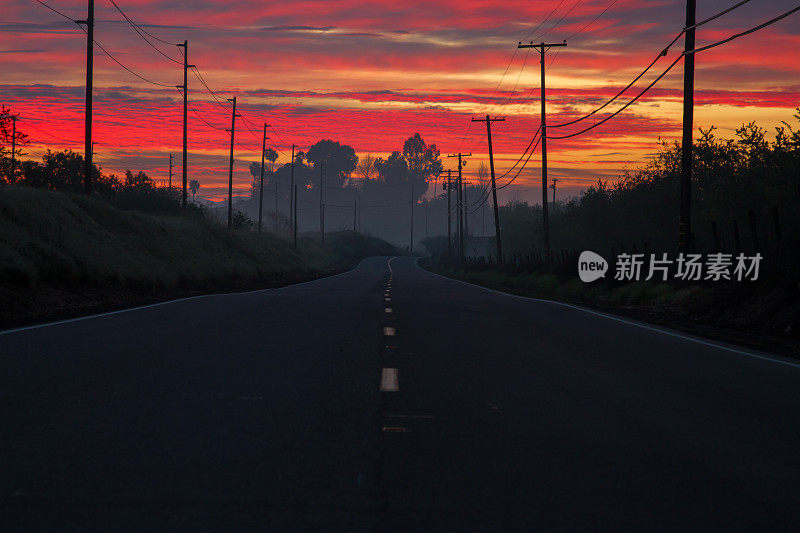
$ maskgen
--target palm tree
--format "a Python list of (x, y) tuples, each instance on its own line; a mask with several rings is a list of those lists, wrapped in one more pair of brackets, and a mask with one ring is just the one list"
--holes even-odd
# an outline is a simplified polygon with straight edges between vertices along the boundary
[(192, 196), (192, 201), (194, 204), (195, 195), (197, 191), (200, 187), (200, 182), (195, 179), (191, 179), (189, 185), (189, 189), (191, 190)]

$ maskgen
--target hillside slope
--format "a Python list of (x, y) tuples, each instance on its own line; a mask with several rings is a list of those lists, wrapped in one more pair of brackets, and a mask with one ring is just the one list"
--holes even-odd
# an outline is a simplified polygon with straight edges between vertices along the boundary
[(338, 232), (327, 235), (325, 250), (312, 238), (301, 238), (298, 251), (291, 243), (268, 234), (248, 231), (231, 231), (217, 223), (197, 217), (164, 217), (117, 209), (98, 199), (24, 187), (2, 187), (0, 194), (0, 323), (7, 325), (79, 313), (102, 308), (116, 307), (182, 295), (219, 290), (232, 290), (273, 286), (308, 279), (350, 267), (365, 257), (399, 253), (390, 243), (351, 232)]

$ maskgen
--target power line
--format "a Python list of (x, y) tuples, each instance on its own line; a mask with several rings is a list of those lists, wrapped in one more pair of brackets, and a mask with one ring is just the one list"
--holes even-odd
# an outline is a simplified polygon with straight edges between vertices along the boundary
[(659, 60), (661, 58), (666, 56), (670, 47), (678, 41), (684, 32), (682, 32), (674, 38), (672, 42), (663, 49), (649, 65), (626, 86), (613, 97), (600, 106), (589, 113), (577, 119), (563, 123), (549, 126), (551, 128), (559, 128), (575, 124), (591, 117), (615, 101), (620, 97), (648, 72)]
[[(759, 25), (742, 32), (733, 35), (727, 38), (708, 45), (684, 52), (679, 56), (675, 60), (670, 66), (639, 94), (614, 113), (593, 125), (578, 132), (572, 134), (561, 136), (551, 136), (550, 139), (565, 139), (577, 136), (587, 132), (599, 126), (613, 118), (635, 102), (647, 92), (671, 70), (685, 55), (698, 53), (721, 45), (727, 43), (740, 37), (748, 35), (777, 22), (800, 10), (800, 6), (798, 6)], [(742, 5), (747, 2), (741, 2), (721, 13), (709, 18), (702, 22), (704, 24)], [(700, 24), (695, 24), (692, 29)]]
[(549, 139), (565, 139), (577, 136), (587, 132), (601, 125), (610, 120), (634, 103), (647, 92), (659, 81), (683, 58), (683, 54), (679, 55), (668, 68), (665, 70), (642, 91), (636, 96), (615, 112), (602, 120), (580, 131), (568, 135), (558, 136), (548, 136)]
[(575, 32), (566, 38), (567, 41), (571, 40), (572, 38), (581, 33), (596, 22), (612, 7), (619, 1), (617, 0), (612, 0), (612, 2), (591, 21), (584, 26), (579, 30)]
[(541, 137), (540, 137), (529, 153), (524, 163), (517, 172), (513, 178), (507, 183), (497, 188), (499, 190), (506, 188), (514, 182), (524, 169), (538, 146), (540, 141), (541, 141)]
[(751, 0), (742, 0), (736, 4), (720, 12), (705, 19), (691, 26), (684, 28), (683, 32), (696, 28), (714, 20), (749, 2)]
[(71, 17), (52, 7), (46, 3), (41, 0), (35, 0), (35, 1), (51, 11), (59, 15), (64, 18), (69, 20), (77, 24), (77, 19), (75, 19)]
[(532, 30), (525, 35), (522, 40), (526, 40), (534, 33), (545, 23), (549, 20), (556, 11), (563, 4), (564, 0), (561, 0), (557, 6), (551, 11), (543, 21)]
[[(648, 66), (625, 87), (609, 100), (591, 112), (574, 120), (559, 124), (548, 126), (551, 128), (558, 128), (568, 126), (582, 121), (594, 115), (618, 99), (638, 81), (658, 62), (661, 57), (665, 57), (672, 46), (685, 34), (687, 30), (695, 28), (708, 23), (724, 15), (749, 2), (751, 0), (743, 0), (725, 10), (713, 15), (694, 25), (689, 28), (684, 28), (656, 57)], [(782, 16), (787, 16), (792, 13), (788, 13)], [(721, 42), (710, 47), (724, 43)], [(731, 40), (738, 36), (734, 36)]]
[(17, 118), (18, 121), (23, 123), (27, 125), (31, 128), (41, 133), (62, 141), (72, 144), (79, 144), (83, 141), (77, 141), (64, 138), (48, 132), (39, 128), (24, 120), (20, 118)]
[(145, 35), (142, 30), (117, 4), (114, 0), (109, 0), (109, 1), (123, 17), (126, 21), (147, 44), (157, 52), (168, 60), (180, 65), (184, 64), (180, 61), (176, 60), (165, 53), (152, 43), (150, 41)]
[(753, 33), (777, 22), (800, 10), (800, 5), (770, 20), (743, 32), (735, 34), (727, 38), (705, 46), (684, 52), (684, 55), (695, 54), (727, 43), (736, 39)]
[(193, 65), (192, 71), (196, 78), (198, 79), (209, 94), (211, 94), (214, 99), (218, 105), (224, 109), (226, 113), (230, 111), (229, 107), (226, 100), (219, 96), (216, 92), (211, 89), (197, 67)]
[(545, 36), (551, 31), (555, 28), (559, 26), (564, 19), (571, 14), (574, 9), (583, 1), (581, 0), (576, 0), (575, 4), (560, 18), (558, 22), (557, 22), (552, 26), (543, 32), (541, 35), (537, 36), (537, 39), (541, 39)]

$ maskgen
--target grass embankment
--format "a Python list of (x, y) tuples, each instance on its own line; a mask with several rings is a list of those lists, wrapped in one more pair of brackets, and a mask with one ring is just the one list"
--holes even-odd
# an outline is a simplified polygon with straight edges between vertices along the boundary
[(374, 255), (395, 255), (398, 251), (387, 242), (352, 232), (328, 233), (324, 251), (313, 238), (301, 238), (298, 251), (291, 243), (268, 234), (249, 231), (231, 231), (217, 223), (198, 217), (156, 216), (114, 208), (100, 199), (23, 187), (0, 187), (0, 325), (4, 326), (150, 302), (180, 296), (225, 290), (240, 290), (284, 285), (317, 277), (350, 268), (363, 258)]
[(485, 266), (456, 267), (426, 257), (420, 263), (424, 268), (446, 276), (509, 293), (525, 296), (567, 302), (680, 330), (701, 336), (800, 358), (800, 285), (797, 280), (769, 277), (756, 282), (726, 282), (683, 285), (642, 281), (629, 283), (616, 282), (612, 279), (600, 280), (590, 284), (581, 282), (574, 271), (536, 272), (522, 272)]

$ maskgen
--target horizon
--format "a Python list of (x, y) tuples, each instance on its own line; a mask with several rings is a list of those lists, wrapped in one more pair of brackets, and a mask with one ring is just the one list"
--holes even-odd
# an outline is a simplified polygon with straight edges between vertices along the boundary
[[(302, 150), (325, 137), (352, 146), (358, 155), (386, 156), (417, 131), (445, 154), (461, 151), (474, 154), (464, 172), (469, 176), (487, 159), (485, 128), (469, 119), (485, 115), (506, 117), (507, 122), (492, 129), (498, 176), (519, 157), (539, 123), (539, 61), (534, 50), (517, 50), (517, 41), (539, 38), (555, 43), (567, 38), (568, 47), (547, 53), (548, 121), (553, 124), (576, 117), (610, 98), (635, 77), (683, 27), (683, 3), (665, 0), (631, 1), (468, 2), (408, 3), (403, 8), (382, 1), (363, 5), (344, 0), (328, 2), (238, 4), (233, 10), (211, 1), (176, 8), (164, 2), (117, 2), (128, 16), (153, 36), (169, 42), (189, 39), (189, 57), (218, 98), (237, 97), (244, 120), (237, 123), (234, 195), (246, 194), (252, 181), (247, 165), (260, 159), (260, 128), (265, 120), (275, 127), (270, 136), (280, 152), (278, 165), (288, 162), (287, 144), (296, 143)], [(70, 148), (82, 154), (85, 36), (74, 24), (33, 1), (15, 0), (7, 7), (0, 53), (6, 74), (0, 97), (21, 119), (18, 130), (31, 136), (29, 157), (38, 159), (45, 149)], [(800, 99), (800, 67), (791, 51), (800, 40), (800, 31), (787, 19), (744, 38), (698, 55), (695, 97), (695, 129), (716, 126), (718, 137), (731, 137), (740, 124), (755, 121), (769, 131), (792, 117)], [(155, 87), (123, 70), (95, 47), (95, 162), (110, 174), (141, 170), (160, 182), (167, 180), (168, 154), (175, 154), (176, 177), (180, 172), (182, 99), (177, 89)], [(646, 162), (662, 141), (681, 139), (682, 68), (676, 68), (638, 102), (608, 123), (583, 136), (548, 143), (550, 175), (559, 179), (559, 198), (576, 196), (599, 178), (611, 179)], [(148, 79), (170, 86), (182, 81), (181, 68), (149, 47), (109, 2), (97, 2), (95, 39), (122, 63)], [(226, 194), (229, 135), (211, 127), (189, 112), (189, 178), (201, 181), (198, 197), (217, 202)], [(773, 0), (768, 7), (747, 4), (698, 29), (698, 46), (721, 39), (764, 21), (791, 7), (789, 0)], [(190, 102), (196, 112), (217, 129), (229, 127), (230, 116), (196, 77), (189, 75)], [(501, 204), (513, 200), (541, 203), (539, 153), (516, 182), (500, 194)], [(622, 100), (636, 94), (680, 54), (682, 38)], [(85, 2), (51, 1), (48, 5), (77, 20), (85, 16)], [(730, 5), (721, 0), (698, 5), (698, 21)], [(181, 59), (178, 49), (153, 41), (174, 60)]]

